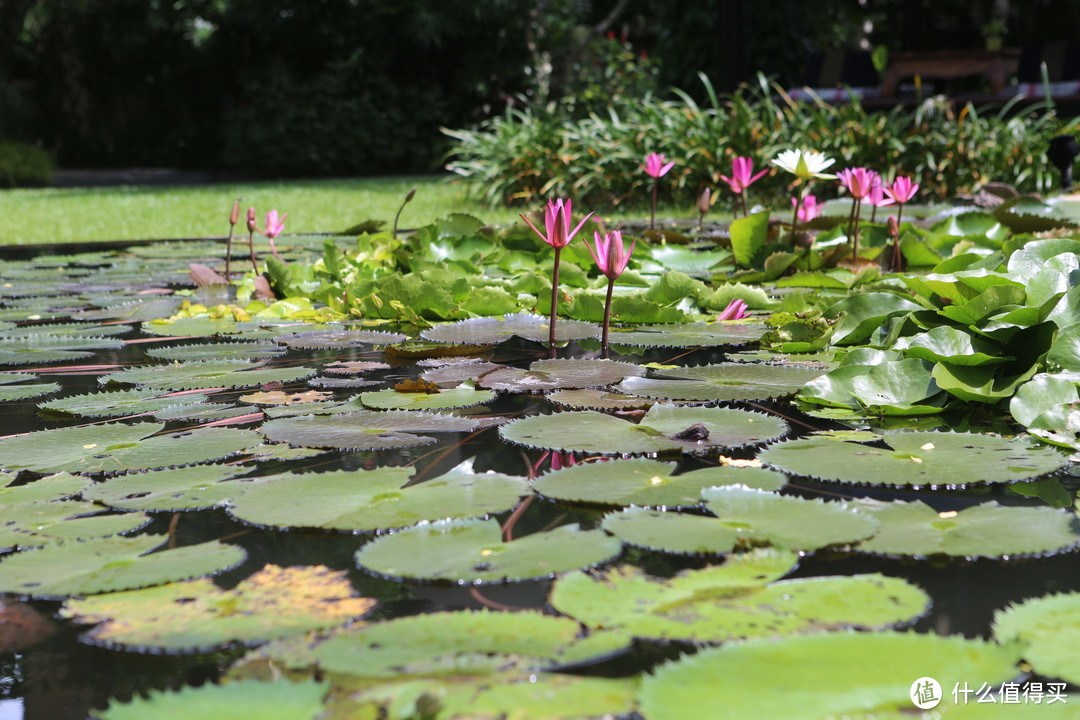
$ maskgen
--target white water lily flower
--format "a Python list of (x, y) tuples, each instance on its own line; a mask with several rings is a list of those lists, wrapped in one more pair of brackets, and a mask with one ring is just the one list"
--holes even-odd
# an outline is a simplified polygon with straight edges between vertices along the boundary
[(824, 179), (831, 179), (836, 176), (822, 172), (822, 171), (834, 164), (834, 160), (817, 151), (809, 150), (785, 150), (772, 160), (773, 164), (803, 179), (817, 178)]

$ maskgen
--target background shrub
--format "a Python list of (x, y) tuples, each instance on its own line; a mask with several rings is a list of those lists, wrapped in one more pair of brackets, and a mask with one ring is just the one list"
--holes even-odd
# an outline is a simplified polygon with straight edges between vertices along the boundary
[(26, 143), (4, 142), (0, 144), (0, 186), (9, 188), (18, 187), (37, 187), (52, 184), (53, 166), (49, 153), (40, 148)]

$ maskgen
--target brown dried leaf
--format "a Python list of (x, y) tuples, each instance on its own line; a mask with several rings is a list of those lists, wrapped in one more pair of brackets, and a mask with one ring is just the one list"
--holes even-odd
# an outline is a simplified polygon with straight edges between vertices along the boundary
[(436, 394), (441, 392), (439, 386), (432, 382), (419, 378), (414, 379), (408, 379), (395, 384), (394, 391), (402, 393), (417, 393)]

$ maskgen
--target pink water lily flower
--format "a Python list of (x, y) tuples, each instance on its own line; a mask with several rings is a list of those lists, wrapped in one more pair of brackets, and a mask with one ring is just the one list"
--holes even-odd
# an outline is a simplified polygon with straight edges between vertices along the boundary
[(860, 200), (866, 199), (870, 193), (877, 172), (863, 167), (849, 168), (842, 171), (838, 174), (839, 183), (849, 191), (853, 198)]
[(768, 170), (764, 169), (753, 175), (753, 162), (751, 158), (747, 157), (735, 157), (732, 162), (732, 176), (719, 175), (726, 182), (734, 193), (740, 194), (754, 182), (766, 174)]
[(733, 299), (727, 306), (718, 316), (718, 320), (737, 320), (745, 318), (749, 316), (747, 312), (748, 306), (742, 299)]
[(898, 204), (903, 204), (908, 202), (913, 198), (920, 185), (912, 182), (910, 178), (903, 176), (897, 176), (894, 180), (891, 187), (884, 187), (884, 193), (890, 197), (892, 201)]
[(893, 200), (887, 197), (885, 191), (886, 189), (879, 175), (875, 174), (870, 191), (867, 196), (866, 200), (875, 207), (884, 207), (892, 204)]
[(265, 222), (265, 229), (260, 232), (269, 239), (271, 251), (275, 258), (282, 260), (276, 249), (274, 239), (283, 232), (288, 213), (286, 213), (279, 218), (277, 210), (272, 210), (267, 212)]
[(802, 199), (801, 205), (798, 198), (792, 197), (791, 202), (796, 211), (798, 223), (806, 223), (821, 215), (821, 204), (819, 204), (816, 197), (812, 195), (808, 195)]
[(571, 223), (572, 201), (568, 199), (549, 199), (545, 214), (545, 227), (546, 233), (542, 233), (524, 214), (520, 215), (535, 233), (547, 244), (556, 249), (560, 249), (567, 246), (584, 224), (593, 215), (592, 211), (587, 215), (571, 231)]
[(601, 273), (611, 280), (616, 279), (624, 271), (636, 244), (636, 237), (627, 251), (620, 231), (616, 230), (602, 235), (598, 232), (594, 232), (595, 247), (586, 242), (588, 248)]
[(659, 153), (650, 153), (646, 158), (646, 163), (642, 166), (645, 170), (647, 174), (654, 178), (658, 178), (668, 173), (674, 166), (674, 161), (664, 163), (666, 159), (665, 154)]

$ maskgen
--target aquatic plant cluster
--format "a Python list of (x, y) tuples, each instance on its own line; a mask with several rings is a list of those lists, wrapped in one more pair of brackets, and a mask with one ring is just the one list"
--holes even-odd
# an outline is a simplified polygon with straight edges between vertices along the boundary
[[(569, 198), (549, 200), (542, 218), (500, 229), (459, 214), (401, 237), (397, 230), (327, 238), (285, 237), (275, 216), (263, 233), (281, 245), (265, 259), (274, 298), (260, 298), (252, 272), (230, 286), (213, 283), (226, 264), (218, 244), (147, 245), (122, 251), (3, 261), (0, 291), (0, 411), (19, 432), (0, 438), (0, 616), (37, 611), (46, 627), (77, 626), (81, 643), (126, 655), (212, 653), (220, 682), (103, 703), (90, 713), (105, 720), (190, 714), (223, 718), (229, 707), (268, 718), (369, 717), (877, 717), (911, 710), (916, 679), (935, 678), (941, 718), (984, 716), (952, 691), (973, 684), (1000, 698), (1022, 696), (1049, 717), (1073, 717), (1080, 594), (1072, 564), (1080, 541), (1071, 453), (1078, 447), (1080, 203), (1018, 196), (989, 209), (975, 206), (908, 207), (907, 220), (859, 218), (875, 187), (899, 206), (911, 201), (918, 184), (901, 174), (887, 184), (864, 167), (840, 173), (850, 199), (808, 203), (810, 183), (833, 183), (828, 157), (797, 150), (774, 161), (796, 177), (795, 216), (785, 229), (754, 211), (723, 227), (610, 228), (594, 214), (574, 222)], [(951, 586), (991, 575), (985, 619), (968, 622)], [(13, 635), (0, 648), (30, 669), (39, 637)], [(739, 159), (727, 183), (743, 197), (757, 176), (750, 159)], [(655, 155), (639, 168), (657, 184), (676, 166)]]

